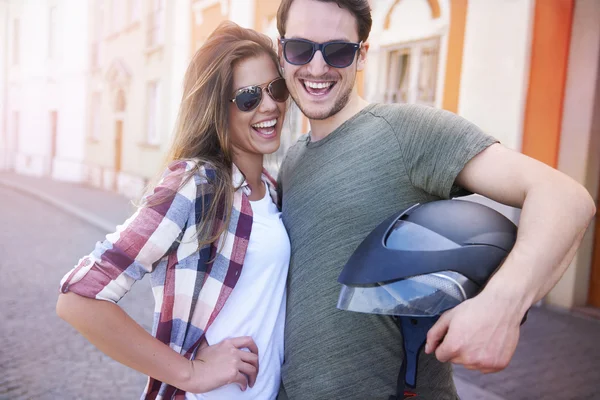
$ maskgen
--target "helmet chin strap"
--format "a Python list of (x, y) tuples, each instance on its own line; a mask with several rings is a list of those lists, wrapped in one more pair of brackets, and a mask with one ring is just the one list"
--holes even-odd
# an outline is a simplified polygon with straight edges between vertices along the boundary
[(403, 359), (398, 378), (396, 395), (390, 395), (388, 400), (401, 400), (408, 399), (416, 395), (409, 391), (405, 391), (406, 386), (413, 389), (416, 387), (418, 362), (419, 355), (426, 342), (427, 334), (429, 330), (438, 320), (440, 316), (426, 317), (402, 316), (392, 318), (399, 328), (401, 332), (403, 340)]

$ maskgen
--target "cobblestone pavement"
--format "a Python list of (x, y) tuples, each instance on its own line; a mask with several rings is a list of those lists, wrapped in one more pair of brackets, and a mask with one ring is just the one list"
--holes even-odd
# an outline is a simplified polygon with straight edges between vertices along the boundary
[[(60, 279), (77, 261), (81, 256), (91, 251), (95, 242), (103, 237), (104, 233), (50, 206), (17, 192), (0, 187), (0, 204), (3, 211), (0, 215), (0, 295), (1, 313), (0, 334), (3, 340), (0, 349), (0, 400), (39, 399), (138, 399), (145, 383), (145, 377), (113, 361), (97, 350), (73, 329), (55, 315), (55, 307)], [(148, 282), (142, 281), (135, 285), (130, 294), (120, 303), (129, 314), (149, 330), (151, 323), (153, 302)]]
[(533, 308), (529, 314), (528, 321), (523, 325), (517, 350), (507, 369), (498, 373), (486, 375), (455, 366), (455, 376), (459, 379), (486, 391), (511, 400), (600, 400), (600, 321), (563, 312), (553, 311), (543, 308)]

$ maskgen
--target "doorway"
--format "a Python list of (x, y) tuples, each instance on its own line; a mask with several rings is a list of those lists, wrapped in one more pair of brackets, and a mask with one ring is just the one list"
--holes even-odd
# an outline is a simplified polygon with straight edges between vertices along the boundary
[(125, 117), (126, 103), (126, 97), (123, 89), (119, 89), (116, 94), (115, 103), (115, 139), (114, 144), (115, 148), (113, 189), (118, 192), (119, 187), (118, 182), (120, 173), (123, 167), (122, 163), (123, 143), (123, 129)]
[(118, 179), (122, 166), (122, 151), (123, 127), (123, 121), (118, 119), (115, 123), (115, 151), (114, 168), (114, 172), (113, 189), (118, 191)]

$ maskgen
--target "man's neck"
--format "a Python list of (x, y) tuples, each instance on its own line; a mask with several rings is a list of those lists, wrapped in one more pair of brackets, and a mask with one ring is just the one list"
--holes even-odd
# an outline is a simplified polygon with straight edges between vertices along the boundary
[(369, 103), (365, 100), (356, 94), (351, 96), (351, 98), (344, 108), (334, 115), (324, 120), (309, 120), (311, 129), (311, 142), (322, 140), (344, 123), (366, 107)]

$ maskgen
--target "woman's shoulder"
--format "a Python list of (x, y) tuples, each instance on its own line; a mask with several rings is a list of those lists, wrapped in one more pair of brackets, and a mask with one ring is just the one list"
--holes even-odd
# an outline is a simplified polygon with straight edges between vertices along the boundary
[[(193, 159), (177, 159), (169, 162), (163, 172), (159, 182), (153, 189), (154, 195), (161, 194), (161, 198), (167, 200), (177, 195), (182, 196), (194, 202), (200, 193), (204, 194), (212, 191), (211, 189), (214, 173), (214, 167), (209, 164)], [(147, 196), (144, 196), (144, 200), (147, 200)]]
[(193, 177), (197, 184), (210, 183), (216, 174), (216, 168), (208, 162), (197, 159), (189, 158), (191, 159), (180, 159), (172, 161), (168, 164), (165, 174), (169, 175), (172, 174), (184, 174), (188, 176)]

